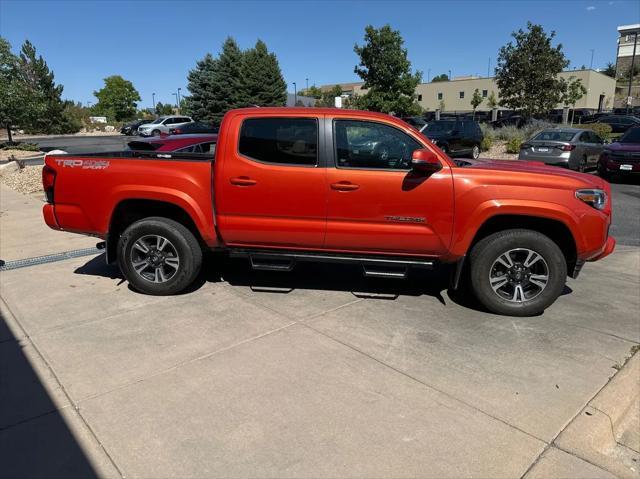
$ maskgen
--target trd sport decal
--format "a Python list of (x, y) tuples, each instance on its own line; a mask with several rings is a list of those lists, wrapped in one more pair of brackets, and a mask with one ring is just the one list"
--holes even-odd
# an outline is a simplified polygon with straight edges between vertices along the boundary
[(69, 159), (55, 159), (58, 166), (74, 168), (89, 169), (100, 170), (105, 169), (109, 167), (109, 161), (103, 160), (91, 160)]

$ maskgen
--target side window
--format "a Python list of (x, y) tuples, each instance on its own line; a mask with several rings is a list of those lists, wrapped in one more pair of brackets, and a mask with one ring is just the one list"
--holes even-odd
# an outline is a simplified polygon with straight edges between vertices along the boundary
[(201, 152), (197, 149), (198, 145), (192, 145), (187, 147), (186, 147), (176, 150), (176, 152), (183, 153), (197, 153)]
[(591, 142), (590, 136), (588, 132), (584, 132), (580, 134), (578, 141), (587, 143)]
[(336, 167), (341, 168), (388, 169), (409, 169), (413, 151), (424, 147), (405, 133), (393, 127), (379, 123), (355, 120), (334, 120), (334, 135), (336, 159)]
[(217, 143), (211, 142), (207, 143), (204, 143), (199, 145), (201, 149), (201, 152), (207, 154), (215, 154), (215, 150), (216, 144)]
[(312, 118), (255, 118), (244, 120), (240, 131), (239, 148), (239, 153), (251, 159), (267, 163), (312, 166), (317, 165), (318, 155), (318, 124), (316, 119)]

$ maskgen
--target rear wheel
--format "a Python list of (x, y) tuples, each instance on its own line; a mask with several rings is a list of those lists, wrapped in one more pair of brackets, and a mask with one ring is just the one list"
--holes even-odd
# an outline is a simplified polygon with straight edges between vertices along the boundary
[(585, 156), (583, 156), (578, 166), (578, 171), (583, 173), (586, 172), (587, 168), (587, 157)]
[(121, 236), (118, 245), (118, 263), (122, 272), (133, 288), (143, 293), (154, 295), (169, 295), (181, 292), (193, 282), (200, 270), (202, 262), (202, 250), (194, 235), (183, 225), (168, 218), (151, 217), (136, 222), (129, 226)]
[(521, 229), (513, 229), (495, 233), (483, 239), (475, 245), (470, 255), (471, 284), (475, 295), (486, 308), (495, 313), (514, 316), (529, 316), (541, 313), (556, 300), (563, 290), (566, 281), (567, 267), (565, 258), (559, 247), (550, 238), (536, 231)]

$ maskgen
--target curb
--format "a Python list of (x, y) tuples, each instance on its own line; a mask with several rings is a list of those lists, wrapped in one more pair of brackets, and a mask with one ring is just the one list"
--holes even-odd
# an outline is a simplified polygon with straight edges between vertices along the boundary
[(640, 478), (640, 453), (622, 443), (628, 432), (630, 426), (628, 418), (633, 418), (634, 410), (640, 399), (640, 352), (636, 352), (623, 367), (583, 409), (558, 437), (554, 444), (560, 449), (575, 455), (612, 473), (621, 478)]

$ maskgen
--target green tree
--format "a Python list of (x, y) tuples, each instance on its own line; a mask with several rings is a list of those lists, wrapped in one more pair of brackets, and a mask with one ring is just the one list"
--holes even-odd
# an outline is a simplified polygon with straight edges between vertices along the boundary
[(276, 56), (268, 51), (266, 44), (259, 39), (253, 48), (245, 51), (242, 57), (241, 74), (241, 103), (245, 106), (285, 106), (287, 98), (286, 83), (282, 75)]
[(315, 101), (315, 106), (320, 107), (335, 107), (335, 97), (342, 95), (342, 88), (338, 85), (333, 86), (330, 90), (323, 91), (320, 98)]
[(475, 113), (478, 106), (482, 103), (483, 99), (483, 98), (479, 90), (479, 89), (476, 88), (471, 99), (471, 103), (473, 110), (473, 117), (475, 120)]
[(545, 113), (556, 106), (562, 97), (564, 85), (558, 76), (569, 63), (562, 51), (562, 45), (553, 46), (552, 41), (555, 36), (553, 30), (548, 36), (542, 27), (528, 22), (527, 31), (519, 30), (511, 34), (516, 44), (510, 42), (500, 48), (497, 61), (496, 74), (496, 82), (499, 88), (501, 97), (500, 104), (509, 108), (521, 111), (526, 118)]
[(243, 55), (237, 44), (233, 38), (228, 37), (223, 44), (221, 53), (216, 62), (216, 66), (210, 79), (210, 99), (207, 105), (207, 117), (201, 119), (219, 125), (225, 113), (230, 110), (238, 107), (245, 106), (243, 98), (242, 84), (241, 79)]
[(211, 54), (207, 53), (204, 58), (196, 63), (196, 67), (188, 73), (188, 88), (191, 94), (184, 101), (185, 110), (196, 120), (209, 121), (213, 118), (209, 107), (214, 100), (214, 92), (212, 82), (217, 66), (217, 61)]
[(13, 141), (11, 131), (12, 126), (22, 126), (27, 117), (26, 112), (31, 107), (27, 97), (26, 86), (22, 77), (20, 69), (18, 67), (18, 58), (12, 53), (10, 43), (5, 39), (0, 36), (0, 121), (7, 130), (9, 141)]
[(314, 98), (319, 99), (322, 97), (322, 90), (315, 85), (313, 85), (307, 89), (301, 91), (300, 94), (302, 96), (310, 97)]
[(411, 64), (407, 57), (407, 51), (403, 46), (404, 42), (399, 31), (393, 31), (388, 24), (377, 30), (370, 25), (365, 28), (365, 42), (363, 46), (354, 45), (354, 51), (360, 58), (360, 62), (353, 71), (360, 76), (364, 82), (363, 88), (368, 90), (366, 94), (356, 98), (355, 102), (358, 108), (388, 113), (392, 112), (399, 116), (405, 116), (417, 114), (422, 110), (416, 101), (415, 89), (421, 80), (421, 72), (411, 73)]
[(157, 104), (156, 102), (156, 108), (155, 112), (157, 116), (169, 115), (173, 114), (173, 106), (170, 104), (163, 104), (162, 102), (158, 102)]
[(431, 82), (438, 82), (449, 81), (449, 78), (447, 74), (443, 73), (442, 74), (434, 76)]
[[(570, 76), (568, 80), (561, 78), (563, 92), (562, 93), (561, 100), (565, 107), (573, 106), (575, 111), (575, 105), (587, 92), (580, 79), (578, 79), (574, 76)], [(575, 112), (572, 112), (571, 124), (573, 124), (574, 116)]]
[(107, 116), (109, 120), (121, 121), (131, 119), (135, 117), (137, 110), (137, 102), (141, 100), (140, 95), (131, 82), (118, 75), (114, 75), (104, 79), (105, 86), (98, 91), (94, 91), (94, 95), (99, 101), (93, 108), (96, 114)]
[(487, 99), (487, 106), (492, 110), (498, 107), (499, 103), (497, 99), (494, 91), (491, 91)]
[(616, 76), (616, 67), (614, 63), (609, 62), (605, 68), (600, 72), (610, 77), (615, 78)]

